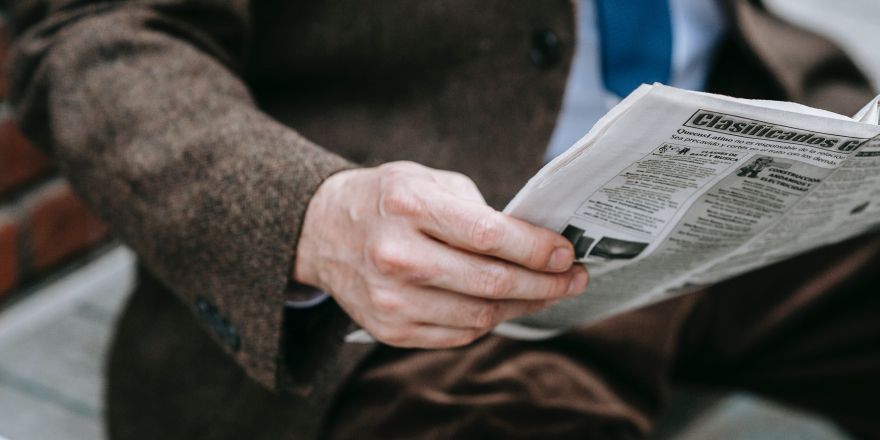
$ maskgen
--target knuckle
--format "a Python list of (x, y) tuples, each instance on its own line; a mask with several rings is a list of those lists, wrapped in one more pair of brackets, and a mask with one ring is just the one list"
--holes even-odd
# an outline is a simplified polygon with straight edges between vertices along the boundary
[(469, 187), (477, 190), (477, 186), (471, 178), (464, 174), (459, 172), (450, 172), (451, 178), (464, 187)]
[(470, 344), (481, 337), (485, 333), (481, 330), (463, 330), (453, 335), (449, 335), (437, 343), (437, 348), (453, 348), (465, 346)]
[(381, 341), (389, 345), (396, 346), (405, 346), (408, 342), (408, 332), (406, 332), (404, 328), (385, 326), (376, 330), (374, 336)]
[(456, 345), (461, 346), (468, 345), (472, 343), (479, 338), (485, 333), (481, 330), (471, 330), (465, 332), (460, 336), (456, 342)]
[(400, 248), (394, 244), (389, 242), (383, 242), (373, 246), (371, 254), (373, 264), (380, 273), (384, 275), (390, 275), (404, 271), (410, 267), (410, 263), (407, 258), (406, 254)]
[(388, 214), (411, 217), (420, 217), (424, 215), (427, 207), (417, 192), (409, 188), (407, 184), (401, 179), (392, 179), (383, 190), (380, 201), (380, 207), (382, 211)]
[(460, 172), (454, 171), (447, 171), (452, 178), (457, 181), (464, 183), (468, 182), (472, 182), (472, 180), (464, 174)]
[(407, 174), (411, 174), (415, 167), (415, 163), (406, 161), (396, 161), (383, 164), (379, 166), (384, 176), (391, 179), (395, 179)]
[(553, 276), (552, 281), (551, 287), (548, 291), (545, 299), (549, 299), (564, 295), (568, 292), (569, 285), (574, 276), (570, 274), (566, 275), (557, 275)]
[(491, 298), (495, 298), (502, 297), (511, 290), (512, 284), (510, 270), (504, 266), (500, 265), (489, 265), (481, 273), (480, 287), (482, 292), (487, 296)]
[(548, 241), (537, 239), (531, 240), (527, 256), (527, 261), (536, 268), (542, 268), (547, 266), (550, 262), (551, 257), (555, 247)]
[(420, 170), (424, 167), (416, 162), (408, 161), (396, 161), (392, 162), (386, 163), (380, 166), (388, 172), (395, 173), (405, 173), (412, 172), (416, 170)]
[(471, 240), (472, 244), (478, 251), (485, 252), (491, 252), (497, 250), (502, 237), (502, 226), (497, 215), (487, 215), (482, 216), (475, 221), (471, 231)]
[(373, 306), (377, 312), (383, 315), (391, 315), (399, 313), (403, 309), (404, 303), (395, 292), (386, 290), (379, 290), (372, 293), (371, 298)]
[(482, 329), (487, 329), (493, 327), (497, 322), (499, 311), (499, 307), (497, 303), (489, 302), (489, 303), (481, 307), (476, 319), (476, 327)]

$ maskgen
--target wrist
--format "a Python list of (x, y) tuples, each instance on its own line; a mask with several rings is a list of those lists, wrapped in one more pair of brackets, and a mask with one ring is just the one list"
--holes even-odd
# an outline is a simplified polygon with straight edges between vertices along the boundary
[(327, 237), (325, 232), (327, 223), (334, 223), (333, 214), (333, 207), (338, 194), (346, 186), (349, 179), (349, 175), (358, 170), (346, 170), (332, 175), (323, 181), (314, 193), (308, 204), (299, 237), (296, 246), (296, 252), (291, 273), (292, 280), (299, 285), (312, 286), (319, 290), (326, 290), (322, 282), (318, 268), (322, 244), (326, 244), (331, 237)]

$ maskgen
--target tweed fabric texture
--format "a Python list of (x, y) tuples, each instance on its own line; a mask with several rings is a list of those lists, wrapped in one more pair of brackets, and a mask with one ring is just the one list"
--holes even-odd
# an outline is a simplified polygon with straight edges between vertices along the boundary
[[(216, 368), (217, 386), (256, 381), (293, 399), (290, 423), (304, 439), (316, 433), (333, 395), (372, 347), (341, 343), (350, 321), (332, 302), (318, 310), (284, 316), (283, 303), (302, 219), (313, 192), (327, 176), (350, 167), (404, 159), (464, 173), (474, 179), (491, 205), (500, 208), (538, 168), (558, 114), (574, 43), (573, 3), (567, 0), (414, 2), (410, 1), (168, 0), (90, 1), (77, 0), (19, 0), (12, 5), (11, 99), (25, 132), (56, 159), (79, 193), (142, 258), (143, 280), (122, 321), (109, 368), (114, 389), (138, 388), (133, 377), (152, 378), (156, 389), (166, 389), (201, 368)], [(727, 0), (735, 28), (724, 45), (710, 81), (710, 90), (747, 97), (791, 99), (838, 111), (852, 112), (871, 94), (864, 77), (832, 44), (771, 16), (753, 1)], [(211, 303), (241, 338), (237, 350), (217, 336), (209, 351), (194, 349), (215, 333), (199, 314), (199, 300)], [(550, 30), (561, 43), (556, 62), (535, 66), (529, 59), (534, 33)], [(209, 405), (211, 400), (191, 396), (192, 405)], [(190, 350), (176, 350), (176, 342), (190, 342)], [(210, 367), (200, 363), (202, 354), (214, 360)], [(179, 396), (182, 412), (188, 396)]]

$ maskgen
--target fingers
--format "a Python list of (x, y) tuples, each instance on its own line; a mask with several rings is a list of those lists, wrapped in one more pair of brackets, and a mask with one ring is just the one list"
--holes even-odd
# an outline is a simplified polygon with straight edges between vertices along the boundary
[(553, 301), (520, 301), (516, 300), (492, 301), (438, 289), (417, 287), (403, 292), (394, 290), (375, 292), (372, 296), (375, 309), (382, 314), (376, 318), (391, 324), (404, 320), (411, 322), (448, 327), (490, 330), (504, 321), (536, 312), (550, 305)]
[(441, 349), (457, 347), (467, 345), (486, 334), (489, 330), (465, 329), (426, 325), (412, 325), (408, 326), (386, 327), (370, 331), (371, 335), (384, 343), (397, 347), (406, 348)]
[(584, 267), (579, 264), (563, 273), (537, 272), (502, 260), (475, 254), (454, 248), (426, 237), (413, 237), (406, 241), (377, 243), (369, 252), (373, 265), (381, 275), (398, 278), (407, 283), (438, 288), (479, 298), (495, 300), (547, 301), (575, 295), (583, 291), (588, 283), (588, 276)]
[(583, 266), (577, 265), (562, 273), (538, 272), (497, 259), (469, 253), (452, 248), (447, 248), (432, 251), (433, 258), (425, 263), (434, 266), (426, 272), (437, 275), (425, 278), (422, 282), (426, 285), (487, 299), (498, 300), (516, 300), (539, 301), (553, 300), (575, 295), (583, 291), (588, 283), (588, 274)]
[(418, 225), (422, 231), (448, 244), (477, 253), (496, 257), (537, 271), (563, 272), (571, 268), (574, 258), (573, 246), (560, 235), (547, 229), (541, 228), (503, 214), (484, 204), (462, 200), (447, 194), (437, 194), (434, 203), (426, 204), (430, 214), (422, 217)]

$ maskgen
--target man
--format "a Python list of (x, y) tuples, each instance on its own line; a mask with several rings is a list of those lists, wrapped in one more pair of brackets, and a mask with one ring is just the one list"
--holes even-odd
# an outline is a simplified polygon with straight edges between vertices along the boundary
[[(142, 258), (141, 282), (120, 323), (109, 365), (108, 418), (112, 438), (330, 438), (631, 437), (645, 435), (672, 379), (746, 387), (823, 412), (857, 434), (878, 434), (871, 410), (878, 394), (877, 299), (865, 294), (875, 285), (880, 242), (875, 235), (837, 245), (702, 291), (616, 317), (539, 344), (483, 336), (497, 322), (534, 311), (584, 288), (587, 272), (572, 263), (573, 249), (561, 236), (496, 213), (546, 158), (565, 148), (564, 129), (579, 100), (569, 73), (575, 51), (587, 47), (575, 10), (572, 2), (373, 2), (210, 1), (32, 2), (14, 4), (13, 100), (25, 130), (56, 157), (81, 193)], [(786, 99), (849, 113), (872, 95), (863, 77), (831, 43), (775, 19), (757, 3), (729, 0), (723, 4), (732, 26), (729, 37), (703, 53), (705, 89), (738, 96)], [(663, 76), (654, 61), (670, 58), (674, 4), (645, 0), (633, 11), (650, 12), (642, 26), (601, 40), (604, 66), (613, 66), (633, 50)], [(609, 2), (595, 2), (596, 28), (607, 36), (632, 23)], [(605, 88), (620, 98), (640, 75), (627, 71), (601, 73)], [(343, 343), (344, 336), (359, 325), (387, 345)], [(646, 53), (640, 44), (615, 44), (642, 32), (644, 41), (667, 42)]]

